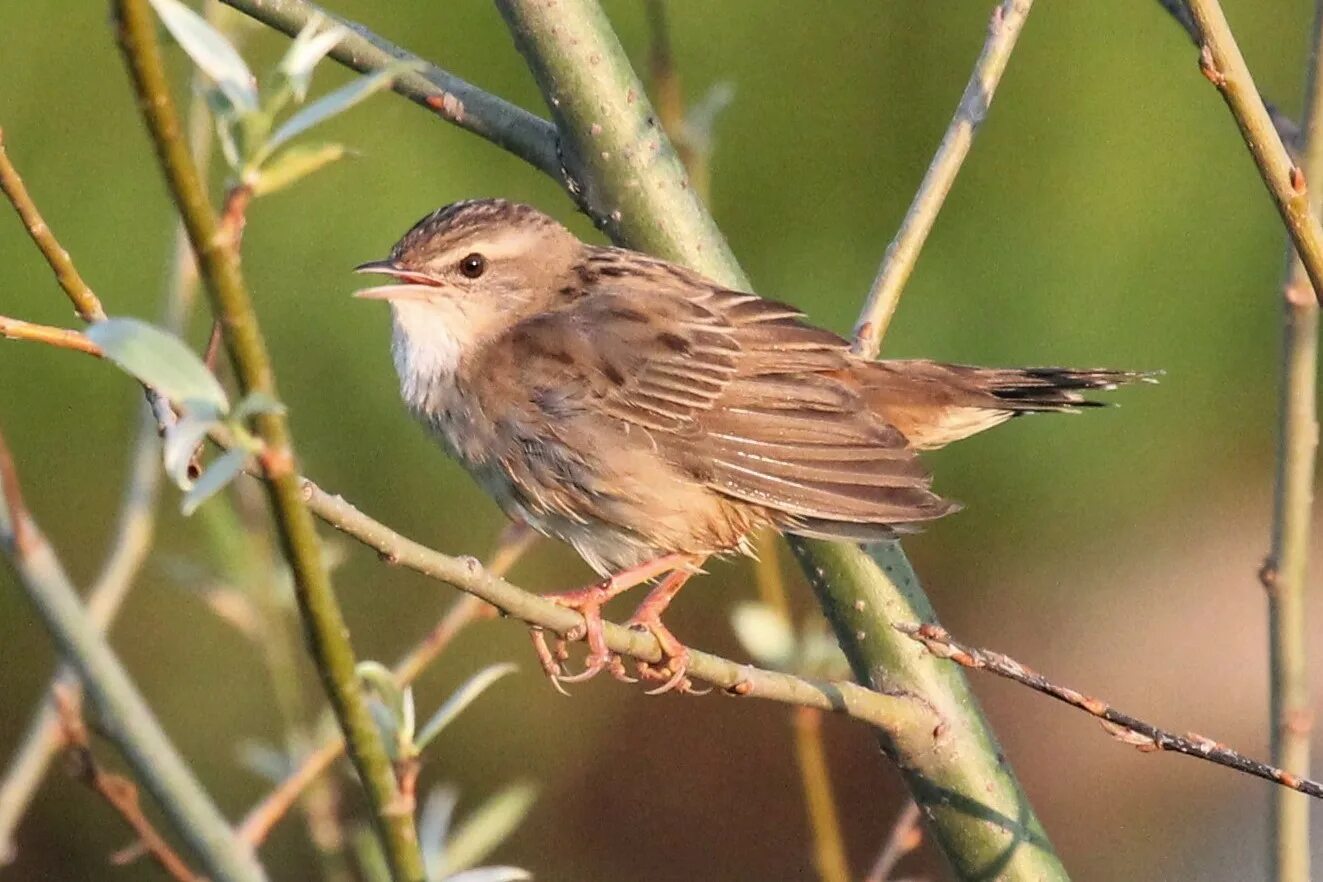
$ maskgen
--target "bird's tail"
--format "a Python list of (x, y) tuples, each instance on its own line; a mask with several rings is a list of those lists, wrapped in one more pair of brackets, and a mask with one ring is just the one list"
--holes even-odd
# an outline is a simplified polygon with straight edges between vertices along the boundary
[(1110, 391), (1121, 385), (1136, 382), (1157, 382), (1154, 373), (1099, 369), (1077, 370), (1055, 367), (1004, 369), (939, 363), (925, 360), (893, 360), (860, 364), (857, 376), (870, 406), (905, 435), (913, 448), (933, 449), (984, 430), (1018, 415), (1035, 412), (1076, 412), (1082, 408), (1102, 406), (1106, 403), (1085, 397), (1089, 391)]

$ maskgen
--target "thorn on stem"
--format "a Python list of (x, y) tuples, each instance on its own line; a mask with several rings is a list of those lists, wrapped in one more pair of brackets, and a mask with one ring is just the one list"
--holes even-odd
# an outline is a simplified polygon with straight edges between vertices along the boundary
[(1289, 179), (1293, 192), (1297, 195), (1302, 195), (1306, 193), (1307, 189), (1307, 182), (1303, 171), (1298, 165), (1293, 165), (1290, 170), (1289, 175)]

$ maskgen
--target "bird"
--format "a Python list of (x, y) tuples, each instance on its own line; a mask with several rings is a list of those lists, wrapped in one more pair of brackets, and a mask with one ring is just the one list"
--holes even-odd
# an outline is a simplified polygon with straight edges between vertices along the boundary
[(1084, 394), (1152, 377), (1144, 372), (1056, 368), (988, 368), (918, 359), (872, 360), (857, 356), (843, 337), (814, 325), (795, 307), (720, 284), (685, 266), (624, 248), (586, 243), (552, 217), (527, 204), (486, 197), (450, 203), (417, 221), (383, 258), (359, 264), (355, 272), (387, 276), (388, 283), (355, 291), (357, 297), (388, 302), (391, 310), (393, 360), (405, 406), (511, 518), (570, 545), (602, 579), (582, 588), (544, 596), (583, 615), (587, 654), (582, 672), (568, 673), (564, 640), (552, 651), (538, 628), (531, 631), (541, 665), (556, 688), (608, 670), (620, 679), (633, 680), (604, 640), (602, 606), (631, 587), (656, 582), (626, 624), (656, 636), (662, 661), (639, 664), (639, 675), (661, 684), (651, 692), (694, 690), (686, 673), (689, 650), (660, 620), (669, 603), (708, 557), (751, 552), (751, 536), (767, 527), (791, 535), (866, 542), (892, 539), (961, 508), (935, 492), (919, 455), (1028, 413), (1076, 411), (1101, 405)]

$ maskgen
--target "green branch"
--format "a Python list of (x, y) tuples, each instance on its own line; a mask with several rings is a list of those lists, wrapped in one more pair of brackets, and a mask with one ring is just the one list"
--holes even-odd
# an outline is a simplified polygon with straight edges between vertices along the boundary
[[(1271, 760), (1274, 765), (1289, 768), (1301, 774), (1309, 774), (1312, 712), (1307, 659), (1308, 627), (1306, 611), (1307, 566), (1311, 529), (1315, 460), (1318, 441), (1317, 398), (1319, 311), (1304, 267), (1288, 239), (1286, 254), (1288, 266), (1283, 284), (1283, 323), (1271, 550), (1263, 572), (1269, 607)], [(1302, 795), (1280, 791), (1272, 796), (1270, 878), (1290, 882), (1304, 882), (1310, 878), (1310, 801)], [(1301, 132), (1300, 161), (1306, 179), (1323, 183), (1323, 15), (1323, 2), (1319, 2), (1315, 11)], [(1315, 196), (1311, 201), (1316, 212), (1321, 201)]]
[[(290, 436), (282, 413), (263, 413), (254, 419), (263, 450), (259, 458), (284, 552), (294, 576), (295, 591), (313, 658), (349, 746), (350, 755), (365, 787), (396, 882), (419, 882), (424, 873), (411, 812), (400, 809), (394, 771), (379, 731), (369, 714), (355, 668), (356, 663), (347, 628), (324, 565), (314, 523), (301, 494)], [(184, 140), (155, 35), (155, 23), (147, 0), (116, 0), (113, 4), (121, 47), (138, 96), (140, 106), (173, 197), (198, 258), (200, 273), (224, 332), (226, 346), (242, 393), (262, 392), (275, 398), (276, 390), (270, 361), (244, 281)]]
[(62, 656), (75, 668), (98, 713), (103, 731), (122, 751), (135, 772), (158, 801), (173, 824), (198, 855), (210, 875), (221, 882), (263, 882), (265, 875), (250, 849), (241, 843), (170, 741), (104, 637), (79, 600), (51, 547), (23, 505), (16, 471), (4, 441), (0, 437), (0, 545), (28, 597), (55, 640)]
[[(950, 663), (935, 659), (890, 626), (891, 621), (933, 622), (933, 614), (898, 544), (879, 547), (876, 561), (854, 545), (792, 539), (792, 546), (811, 580), (860, 681), (884, 694), (903, 696), (937, 714), (938, 729), (887, 726), (883, 741), (933, 826), (937, 840), (961, 878), (1060, 879), (1065, 875), (980, 713), (962, 674)], [(553, 8), (530, 0), (498, 0), (498, 5), (536, 77), (563, 135), (566, 159), (596, 215), (607, 218), (610, 234), (629, 245), (688, 265), (726, 284), (747, 290), (750, 283), (684, 175), (682, 164), (658, 125), (647, 98), (601, 8), (591, 0), (561, 0)]]

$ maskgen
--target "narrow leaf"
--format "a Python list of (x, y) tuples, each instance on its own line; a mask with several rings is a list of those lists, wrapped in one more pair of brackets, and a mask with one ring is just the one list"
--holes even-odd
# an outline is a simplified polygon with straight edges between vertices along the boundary
[(251, 185), (255, 196), (263, 196), (282, 189), (341, 159), (355, 155), (342, 144), (328, 143), (317, 145), (293, 145), (274, 158), (265, 162), (256, 175)]
[(405, 72), (417, 68), (417, 63), (396, 63), (388, 66), (368, 76), (361, 77), (309, 104), (289, 117), (274, 133), (265, 146), (265, 151), (269, 153), (296, 136), (325, 120), (344, 112), (377, 92), (390, 86), (396, 77)]
[(312, 74), (316, 66), (350, 31), (338, 23), (318, 34), (324, 20), (321, 15), (315, 13), (306, 26), (301, 30), (280, 62), (278, 69), (288, 80), (298, 102), (305, 100)]
[(212, 427), (218, 424), (215, 420), (192, 414), (186, 414), (177, 421), (166, 428), (163, 449), (164, 468), (167, 474), (181, 490), (188, 490), (193, 483), (187, 471), (194, 453), (205, 438)]
[(378, 703), (368, 705), (393, 752), (398, 753), (397, 749), (401, 741), (400, 734), (405, 731), (406, 715), (406, 699), (404, 691), (395, 682), (393, 676), (388, 668), (376, 661), (362, 661), (356, 667), (356, 673), (369, 687), (378, 699)]
[(111, 318), (93, 325), (86, 331), (87, 337), (101, 347), (107, 358), (141, 381), (157, 389), (174, 403), (192, 409), (200, 416), (211, 416), (228, 411), (228, 399), (220, 385), (198, 356), (180, 339), (143, 321), (129, 318)]
[(285, 406), (271, 395), (260, 391), (253, 391), (248, 394), (236, 405), (232, 414), (232, 419), (242, 422), (252, 416), (263, 413), (282, 414), (286, 412)]
[(531, 873), (523, 869), (510, 866), (488, 866), (464, 871), (445, 877), (443, 882), (521, 882), (534, 879)]
[(233, 45), (217, 30), (202, 17), (178, 0), (150, 0), (151, 4), (173, 37), (201, 70), (214, 81), (240, 114), (256, 111), (258, 105), (258, 96), (253, 75)]
[(527, 783), (520, 783), (506, 788), (492, 797), (457, 826), (445, 849), (445, 875), (456, 873), (476, 865), (504, 840), (520, 823), (536, 799), (536, 787)]
[(497, 680), (517, 670), (515, 664), (503, 663), (490, 666), (480, 671), (464, 683), (442, 704), (425, 725), (415, 740), (416, 749), (420, 752), (470, 704)]
[(433, 882), (439, 882), (443, 877), (445, 861), (444, 851), (459, 794), (453, 787), (443, 786), (431, 789), (418, 816), (417, 839), (423, 856), (427, 878)]
[(221, 490), (241, 472), (249, 454), (245, 449), (234, 449), (228, 451), (210, 464), (185, 495), (181, 507), (182, 514), (190, 516), (201, 504)]

